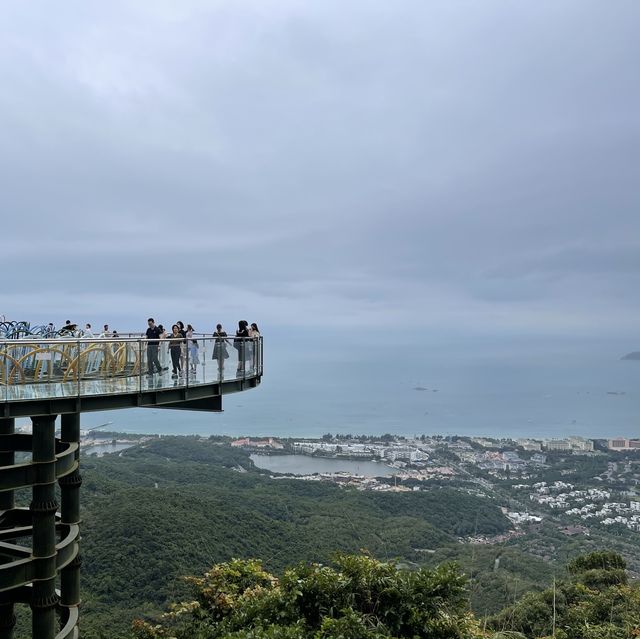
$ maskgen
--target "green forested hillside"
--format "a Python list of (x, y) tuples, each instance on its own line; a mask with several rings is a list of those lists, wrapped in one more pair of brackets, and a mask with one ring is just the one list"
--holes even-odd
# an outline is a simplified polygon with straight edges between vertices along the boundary
[(426, 559), (427, 565), (434, 566), (451, 561), (457, 561), (469, 579), (468, 588), (470, 605), (477, 614), (483, 616), (498, 611), (506, 604), (517, 600), (526, 592), (539, 590), (552, 579), (559, 567), (553, 563), (542, 561), (523, 552), (518, 547), (499, 545), (458, 545), (444, 545)]
[(640, 585), (628, 583), (625, 560), (618, 554), (608, 551), (600, 551), (576, 558), (568, 564), (558, 580), (541, 592), (528, 592), (512, 605), (506, 608), (490, 620), (489, 627), (505, 632), (519, 632), (525, 638), (552, 637), (559, 639), (630, 639), (640, 636)]
[[(222, 438), (209, 440), (192, 437), (158, 438), (121, 453), (99, 458), (88, 456), (83, 459), (82, 579), (83, 583), (82, 636), (86, 639), (130, 637), (131, 622), (136, 618), (155, 620), (168, 603), (189, 598), (189, 585), (182, 576), (201, 574), (217, 563), (259, 558), (267, 571), (282, 576), (287, 567), (318, 562), (329, 565), (337, 553), (356, 554), (366, 551), (372, 560), (389, 561), (409, 570), (432, 569), (449, 560), (457, 561), (467, 581), (465, 605), (475, 612), (477, 628), (493, 624), (494, 631), (524, 632), (532, 637), (548, 623), (548, 591), (543, 590), (563, 568), (522, 551), (530, 545), (554, 546), (558, 555), (575, 556), (582, 546), (598, 543), (587, 538), (584, 543), (568, 539), (549, 523), (523, 537), (486, 545), (461, 543), (460, 536), (502, 534), (510, 528), (495, 500), (466, 492), (466, 487), (431, 486), (428, 491), (392, 493), (341, 488), (335, 483), (284, 478), (274, 479), (254, 467), (247, 453), (232, 447)], [(542, 610), (543, 625), (527, 627), (534, 610)], [(505, 606), (516, 602), (516, 606), (488, 621)]]
[(83, 611), (83, 637), (116, 637), (127, 630), (134, 617), (154, 613), (168, 601), (180, 599), (185, 587), (179, 576), (200, 573), (215, 563), (236, 558), (261, 557), (267, 569), (277, 571), (300, 561), (327, 561), (337, 551), (352, 553), (365, 549), (377, 558), (423, 562), (424, 554), (418, 551), (459, 546), (455, 536), (474, 532), (492, 534), (506, 530), (508, 524), (498, 507), (483, 499), (450, 489), (411, 493), (377, 493), (343, 489), (331, 483), (286, 479), (274, 480), (255, 471), (246, 453), (219, 442), (185, 437), (157, 439), (119, 455), (85, 458), (83, 465)]
[(202, 576), (188, 578), (191, 591), (188, 600), (174, 604), (158, 623), (136, 620), (133, 631), (138, 639), (552, 639), (630, 639), (640, 636), (640, 586), (628, 584), (625, 561), (618, 553), (602, 551), (578, 557), (569, 564), (552, 587), (537, 593), (529, 592), (492, 619), (481, 619), (469, 612), (465, 578), (454, 565), (443, 564), (433, 569), (406, 570), (391, 562), (381, 562), (367, 555), (338, 556), (330, 566), (318, 564), (297, 564), (279, 576), (269, 574), (257, 560), (235, 560), (214, 566)]

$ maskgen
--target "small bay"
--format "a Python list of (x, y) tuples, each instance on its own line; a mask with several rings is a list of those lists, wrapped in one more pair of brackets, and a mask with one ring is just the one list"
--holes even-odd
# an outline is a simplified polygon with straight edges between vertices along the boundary
[(399, 473), (400, 470), (379, 462), (359, 460), (313, 457), (305, 455), (261, 455), (253, 454), (249, 457), (258, 468), (284, 474), (307, 475), (317, 473), (330, 473), (345, 472), (370, 477), (390, 476)]
[(106, 454), (117, 452), (120, 452), (133, 446), (136, 442), (127, 443), (123, 442), (113, 443), (97, 444), (90, 446), (83, 447), (83, 454), (91, 455), (94, 454), (100, 457)]

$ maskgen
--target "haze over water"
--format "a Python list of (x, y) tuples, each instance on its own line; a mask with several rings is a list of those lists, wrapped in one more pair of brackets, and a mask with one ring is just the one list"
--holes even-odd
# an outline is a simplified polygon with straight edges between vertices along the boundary
[(218, 414), (152, 409), (136, 409), (83, 415), (83, 428), (111, 421), (109, 429), (127, 432), (173, 434), (271, 435), (278, 437), (320, 437), (325, 433), (482, 435), (497, 437), (561, 437), (578, 434), (587, 437), (640, 437), (640, 362), (619, 360), (635, 346), (627, 341), (536, 340), (517, 338), (495, 340), (449, 339), (421, 336), (409, 340), (391, 335), (387, 338), (320, 334), (265, 337), (265, 374), (260, 388), (223, 398), (224, 413)]

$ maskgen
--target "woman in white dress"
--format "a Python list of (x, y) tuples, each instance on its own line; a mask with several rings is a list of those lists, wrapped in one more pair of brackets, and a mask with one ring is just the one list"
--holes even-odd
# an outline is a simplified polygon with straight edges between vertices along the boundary
[(186, 335), (188, 340), (189, 358), (190, 374), (197, 374), (197, 366), (199, 363), (199, 347), (197, 339), (194, 338), (194, 330), (191, 324), (187, 324)]
[(254, 322), (250, 324), (249, 332), (249, 336), (254, 339), (251, 345), (252, 365), (253, 372), (255, 372), (260, 361), (260, 344), (261, 346), (260, 337), (260, 332), (256, 323)]

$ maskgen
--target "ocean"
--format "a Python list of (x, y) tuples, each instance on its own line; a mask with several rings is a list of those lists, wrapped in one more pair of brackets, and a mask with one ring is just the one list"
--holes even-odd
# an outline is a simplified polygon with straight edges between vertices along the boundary
[(371, 340), (359, 336), (339, 339), (320, 336), (265, 340), (265, 375), (259, 388), (223, 398), (224, 413), (205, 413), (156, 409), (134, 409), (83, 414), (82, 427), (88, 428), (109, 422), (108, 430), (136, 433), (295, 437), (319, 437), (326, 433), (422, 435), (426, 434), (547, 438), (577, 435), (594, 438), (640, 437), (640, 361), (622, 361), (620, 357), (637, 346), (626, 341), (547, 340), (543, 339), (448, 340), (432, 337), (402, 341), (394, 337)]

